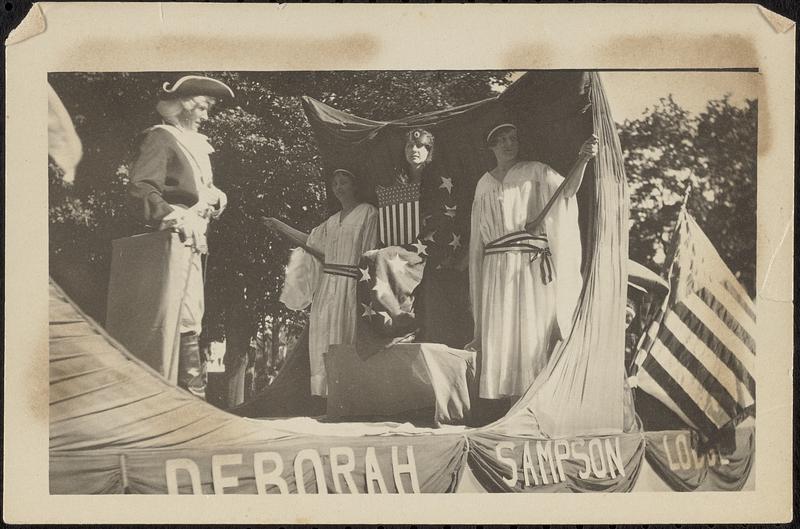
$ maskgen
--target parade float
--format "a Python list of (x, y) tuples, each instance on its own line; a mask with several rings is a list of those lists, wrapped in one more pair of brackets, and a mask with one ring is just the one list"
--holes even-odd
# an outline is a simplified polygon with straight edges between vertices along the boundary
[[(583, 139), (595, 133), (601, 146), (579, 192), (583, 286), (570, 332), (553, 350), (544, 372), (502, 418), (478, 427), (462, 424), (474, 399), (468, 390), (456, 391), (454, 381), (470, 381), (473, 360), (468, 353), (439, 344), (403, 343), (365, 355), (356, 347), (331, 350), (341, 374), (341, 391), (332, 390), (326, 415), (310, 417), (301, 412), (307, 384), (301, 340), (277, 379), (263, 394), (229, 414), (170, 384), (162, 369), (132, 353), (80, 310), (54, 281), (50, 285), (50, 491), (54, 494), (185, 494), (499, 492), (624, 492), (644, 490), (739, 490), (746, 486), (754, 461), (754, 381), (753, 304), (732, 276), (702, 271), (726, 269), (687, 212), (681, 214), (665, 302), (649, 321), (630, 381), (658, 397), (684, 421), (679, 429), (648, 431), (628, 387), (625, 363), (625, 311), (631, 274), (628, 265), (628, 199), (620, 145), (599, 75), (595, 71), (528, 72), (496, 98), (390, 122), (367, 121), (305, 97), (303, 106), (316, 137), (326, 173), (341, 167), (375, 176), (375, 186), (390, 173), (405, 131), (422, 126), (436, 134), (438, 151), (455, 188), (472, 189), (491, 161), (483, 145), (488, 126), (512, 119), (519, 127), (521, 158), (541, 160), (565, 175)], [(433, 409), (432, 420), (422, 422), (391, 420), (417, 408)], [(675, 318), (683, 322), (682, 330), (706, 345), (701, 356), (691, 356), (696, 347), (675, 331)], [(414, 382), (413, 389), (392, 393), (389, 375)], [(383, 420), (352, 420), (378, 407), (386, 412)], [(705, 401), (696, 396), (709, 386)], [(371, 407), (352, 411), (366, 401)]]

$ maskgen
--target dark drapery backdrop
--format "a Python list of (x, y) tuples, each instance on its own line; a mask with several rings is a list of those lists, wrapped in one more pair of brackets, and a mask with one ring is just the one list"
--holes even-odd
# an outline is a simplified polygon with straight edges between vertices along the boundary
[[(396, 168), (403, 163), (405, 136), (409, 130), (421, 126), (435, 135), (435, 161), (439, 170), (453, 179), (455, 198), (461, 211), (469, 211), (477, 182), (482, 175), (494, 166), (494, 159), (485, 142), (486, 133), (498, 123), (511, 122), (517, 125), (520, 139), (520, 158), (544, 162), (564, 176), (568, 173), (576, 159), (581, 144), (592, 134), (593, 122), (589, 92), (590, 79), (588, 73), (581, 71), (527, 72), (497, 97), (457, 107), (391, 121), (373, 121), (343, 112), (308, 97), (303, 98), (304, 110), (314, 132), (322, 158), (325, 176), (329, 177), (335, 168), (345, 168), (361, 175), (372, 185), (390, 185)], [(585, 244), (587, 222), (593, 217), (594, 180), (592, 164), (590, 164), (578, 195), (582, 237)], [(331, 210), (337, 206), (332, 193), (328, 193)]]

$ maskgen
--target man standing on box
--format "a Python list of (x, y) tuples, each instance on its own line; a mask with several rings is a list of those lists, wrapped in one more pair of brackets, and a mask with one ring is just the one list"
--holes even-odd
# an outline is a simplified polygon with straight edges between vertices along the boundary
[(218, 98), (233, 97), (233, 92), (227, 85), (214, 79), (198, 76), (184, 76), (173, 84), (165, 83), (156, 108), (165, 123), (146, 129), (141, 140), (138, 155), (131, 168), (131, 182), (129, 192), (134, 200), (138, 216), (152, 229), (175, 231), (187, 249), (188, 274), (184, 285), (176, 285), (168, 295), (182, 297), (179, 323), (180, 339), (178, 385), (201, 398), (205, 398), (205, 372), (198, 343), (204, 309), (204, 292), (202, 256), (207, 254), (206, 233), (209, 221), (218, 217), (226, 207), (227, 196), (214, 186), (209, 155), (213, 150), (206, 137), (197, 132), (199, 125), (208, 118), (208, 112)]

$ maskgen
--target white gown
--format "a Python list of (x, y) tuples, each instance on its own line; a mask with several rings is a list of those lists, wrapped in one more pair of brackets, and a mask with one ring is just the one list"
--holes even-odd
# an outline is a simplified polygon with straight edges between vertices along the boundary
[[(309, 326), (309, 349), (312, 395), (327, 396), (327, 381), (323, 357), (330, 345), (355, 343), (357, 319), (357, 279), (324, 273), (322, 263), (302, 250), (296, 250), (287, 267), (286, 280), (281, 298), (288, 308), (298, 310), (306, 307), (311, 301), (311, 312)], [(348, 265), (357, 265), (363, 253), (376, 247), (378, 240), (378, 210), (370, 204), (363, 203), (355, 207), (340, 223), (340, 214), (336, 213), (319, 226), (313, 229), (307, 241), (309, 246), (325, 254), (325, 264)]]
[(580, 275), (581, 251), (576, 198), (558, 199), (538, 229), (546, 237), (551, 254), (552, 280), (546, 282), (543, 266), (544, 255), (531, 260), (532, 254), (516, 251), (506, 251), (484, 255), (485, 245), (509, 233), (523, 231), (525, 224), (538, 216), (564, 179), (547, 165), (537, 162), (519, 162), (510, 169), (502, 183), (487, 172), (478, 182), (472, 209), (470, 249), (470, 289), (476, 336), (481, 338), (480, 373), (480, 397), (491, 399), (522, 395), (546, 364), (555, 344), (569, 331), (582, 284)]

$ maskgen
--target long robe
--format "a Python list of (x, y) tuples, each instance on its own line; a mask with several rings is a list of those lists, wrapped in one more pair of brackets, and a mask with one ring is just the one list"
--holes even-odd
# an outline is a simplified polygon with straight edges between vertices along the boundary
[[(322, 272), (322, 263), (301, 250), (294, 253), (287, 268), (287, 277), (281, 299), (290, 309), (303, 309), (311, 301), (311, 312), (309, 324), (309, 349), (312, 395), (327, 396), (327, 381), (323, 358), (330, 345), (355, 343), (358, 319), (357, 279)], [(307, 242), (309, 246), (324, 253), (326, 264), (357, 265), (363, 253), (376, 247), (378, 242), (378, 210), (370, 204), (363, 203), (355, 207), (341, 222), (340, 213), (336, 213), (311, 232)]]
[(581, 286), (580, 264), (581, 251), (576, 198), (558, 198), (537, 232), (547, 236), (553, 268), (552, 280), (546, 282), (543, 266), (544, 255), (532, 260), (530, 253), (511, 251), (484, 255), (485, 245), (507, 234), (524, 230), (524, 226), (538, 216), (564, 179), (550, 167), (538, 162), (519, 162), (508, 171), (502, 184), (487, 172), (478, 182), (472, 208), (470, 244), (470, 290), (476, 337), (480, 337), (481, 351), (479, 358), (480, 382), (480, 397), (490, 399), (522, 395), (546, 364), (555, 345), (570, 329)]

